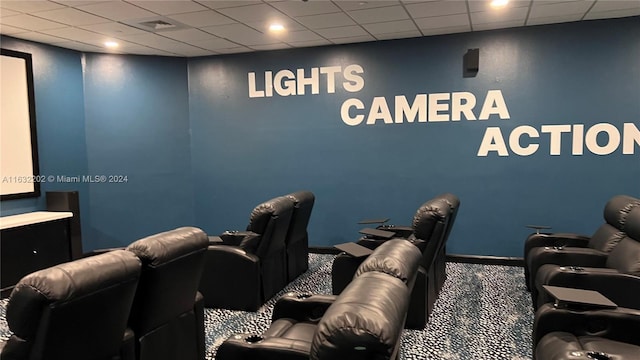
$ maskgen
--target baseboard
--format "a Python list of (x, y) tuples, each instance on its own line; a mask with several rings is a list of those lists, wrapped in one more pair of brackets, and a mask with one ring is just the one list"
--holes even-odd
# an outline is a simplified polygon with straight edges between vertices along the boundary
[(447, 254), (446, 259), (447, 262), (468, 263), (487, 265), (492, 265), (515, 266), (524, 267), (524, 259), (519, 257), (504, 257), (490, 256), (468, 255), (451, 254)]
[(311, 253), (324, 254), (329, 254), (336, 255), (342, 252), (338, 249), (334, 247), (324, 247), (310, 246), (309, 248), (309, 252)]

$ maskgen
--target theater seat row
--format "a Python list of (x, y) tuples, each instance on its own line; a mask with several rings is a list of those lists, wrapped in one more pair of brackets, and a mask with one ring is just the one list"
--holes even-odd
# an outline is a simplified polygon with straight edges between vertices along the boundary
[[(640, 294), (640, 199), (625, 195), (618, 195), (609, 200), (605, 206), (604, 213), (605, 223), (591, 236), (572, 234), (532, 234), (525, 243), (525, 271), (527, 284), (532, 294), (532, 302), (536, 311), (533, 332), (533, 351), (535, 360), (590, 359), (617, 360), (640, 359), (640, 298), (635, 295)], [(549, 286), (555, 287), (575, 293), (575, 299), (558, 297)]]
[(62, 264), (30, 274), (20, 280), (10, 295), (6, 312), (7, 323), (13, 335), (5, 342), (0, 343), (0, 358), (4, 360), (151, 360), (204, 359), (205, 349), (204, 326), (204, 310), (202, 298), (197, 289), (208, 243), (206, 234), (201, 229), (186, 227), (150, 236), (132, 243), (124, 250), (116, 250)]
[(306, 191), (301, 191), (274, 198), (257, 205), (252, 211), (245, 231), (227, 231), (220, 235), (209, 237), (209, 245), (206, 255), (205, 267), (199, 288), (204, 297), (205, 307), (250, 311), (256, 311), (263, 304), (308, 268), (308, 240), (307, 227), (315, 200), (313, 193)]

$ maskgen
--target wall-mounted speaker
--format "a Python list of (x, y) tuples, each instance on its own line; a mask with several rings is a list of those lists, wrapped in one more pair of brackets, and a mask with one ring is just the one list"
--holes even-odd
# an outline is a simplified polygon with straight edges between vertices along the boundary
[(70, 221), (70, 234), (71, 242), (70, 246), (71, 252), (71, 256), (73, 260), (78, 259), (83, 257), (80, 214), (79, 195), (78, 191), (50, 191), (46, 193), (46, 205), (48, 211), (59, 211), (72, 212), (73, 216)]
[(475, 77), (479, 70), (479, 47), (474, 49), (469, 49), (463, 57), (463, 77)]

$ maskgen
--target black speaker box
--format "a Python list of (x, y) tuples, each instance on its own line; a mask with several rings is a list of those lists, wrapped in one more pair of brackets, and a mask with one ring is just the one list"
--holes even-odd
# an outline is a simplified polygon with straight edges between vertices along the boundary
[(467, 53), (463, 57), (463, 77), (475, 77), (479, 70), (479, 48), (473, 49), (468, 49)]
[(50, 191), (46, 193), (46, 205), (48, 211), (59, 211), (72, 212), (73, 216), (70, 221), (71, 255), (73, 260), (78, 259), (83, 257), (80, 214), (79, 195), (78, 191)]

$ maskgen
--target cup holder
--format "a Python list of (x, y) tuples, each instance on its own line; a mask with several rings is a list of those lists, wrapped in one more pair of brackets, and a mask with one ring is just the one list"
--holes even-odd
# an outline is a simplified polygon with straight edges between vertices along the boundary
[(601, 352), (588, 351), (586, 354), (587, 356), (587, 358), (597, 360), (609, 360), (612, 358), (608, 354)]
[(257, 343), (265, 339), (262, 336), (253, 334), (254, 335), (249, 335), (244, 338), (245, 342), (253, 344), (253, 343)]
[(303, 299), (311, 297), (314, 294), (308, 293), (298, 293), (296, 296), (296, 298), (301, 299)]

